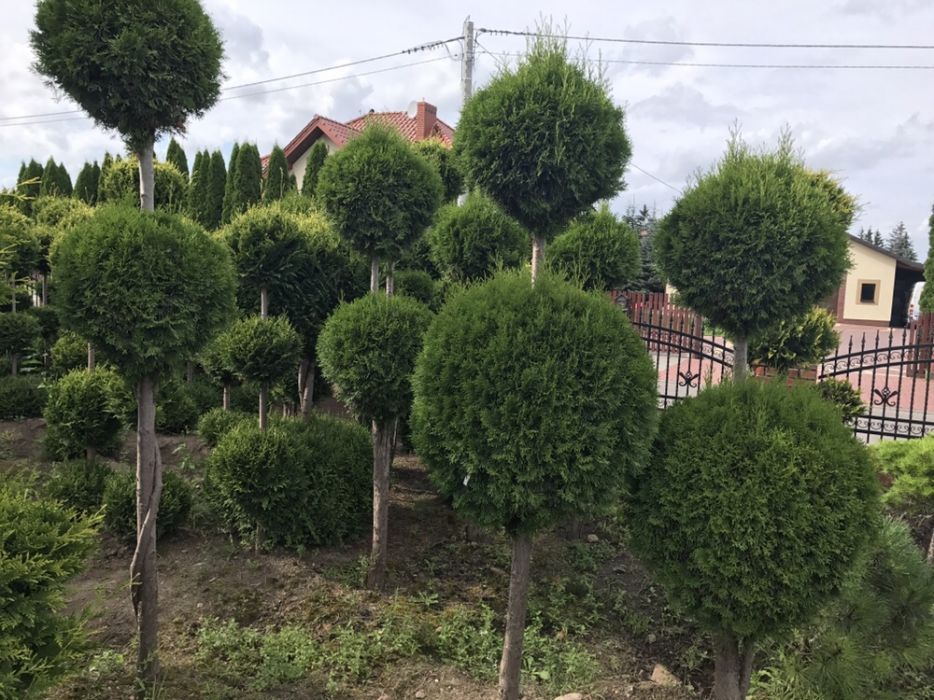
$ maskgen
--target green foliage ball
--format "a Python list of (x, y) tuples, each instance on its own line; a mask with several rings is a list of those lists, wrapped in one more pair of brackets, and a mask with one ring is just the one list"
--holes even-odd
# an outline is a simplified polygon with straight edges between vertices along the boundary
[(49, 385), (44, 415), (48, 427), (45, 442), (45, 449), (53, 459), (62, 460), (83, 456), (86, 450), (90, 448), (102, 454), (111, 455), (119, 448), (128, 420), (129, 409), (134, 402), (132, 395), (123, 379), (112, 369), (101, 367), (91, 372), (82, 369), (74, 370)]
[[(129, 470), (113, 471), (106, 480), (102, 501), (105, 510), (104, 525), (115, 535), (129, 541), (135, 541), (137, 521), (136, 512), (136, 476)], [(193, 503), (193, 488), (186, 480), (174, 472), (164, 471), (162, 475), (163, 485), (160, 501), (156, 528), (158, 539), (174, 533), (186, 524)]]
[(94, 513), (101, 508), (106, 481), (113, 471), (107, 466), (99, 462), (91, 462), (81, 459), (54, 464), (44, 490), (45, 495), (61, 502), (67, 506), (84, 513)]
[(860, 390), (846, 380), (824, 379), (817, 384), (817, 389), (822, 398), (836, 406), (841, 412), (845, 421), (851, 421), (864, 413), (866, 407), (862, 400)]
[(934, 435), (915, 440), (893, 441), (881, 442), (871, 448), (873, 452), (877, 469), (889, 484), (883, 495), (883, 504), (898, 515), (913, 517), (929, 518), (934, 512)]
[[(134, 158), (128, 158), (116, 162), (107, 170), (100, 183), (100, 195), (102, 201), (125, 204), (129, 206), (139, 206), (139, 162)], [(183, 174), (172, 164), (157, 161), (154, 165), (155, 191), (155, 206), (157, 210), (173, 213), (179, 213), (185, 211), (188, 183)]]
[(343, 540), (364, 530), (369, 519), (371, 503), (371, 443), (368, 431), (360, 425), (347, 421), (316, 415), (310, 421), (284, 420), (272, 423), (266, 431), (260, 431), (255, 420), (240, 422), (222, 436), (209, 460), (208, 473), (212, 490), (229, 524), (245, 534), (258, 523), (271, 542), (293, 547), (330, 544)]
[(564, 229), (571, 220), (601, 199), (610, 199), (622, 189), (624, 169), (632, 151), (624, 126), (624, 113), (608, 96), (606, 83), (583, 62), (572, 62), (563, 43), (539, 38), (515, 70), (504, 70), (465, 104), (454, 139), (468, 181), (482, 189), (534, 235), (550, 239)]
[(394, 273), (394, 285), (395, 293), (415, 299), (429, 308), (435, 308), (435, 282), (428, 273), (420, 270), (399, 270)]
[(36, 497), (26, 488), (6, 478), (0, 485), (0, 530), (5, 534), (0, 540), (0, 597), (3, 601), (3, 623), (0, 627), (0, 647), (3, 651), (3, 662), (0, 666), (0, 697), (22, 698), (41, 693), (74, 668), (81, 655), (81, 616), (66, 614), (64, 590), (68, 581), (82, 570), (97, 541), (95, 529), (97, 518), (77, 515), (54, 500)]
[(14, 273), (18, 278), (26, 276), (36, 270), (39, 264), (40, 254), (40, 243), (34, 233), (30, 219), (9, 205), (0, 205), (0, 252), (0, 268), (6, 275), (5, 281), (8, 281), (10, 273)]
[(446, 203), (455, 201), (464, 190), (464, 179), (453, 150), (447, 146), (440, 140), (435, 137), (413, 143), (416, 152), (431, 164), (439, 174), (442, 184), (442, 201)]
[(99, 208), (92, 218), (74, 228), (57, 249), (52, 259), (59, 304), (65, 324), (93, 343), (131, 382), (147, 376), (156, 377), (166, 375), (194, 357), (204, 344), (226, 323), (233, 311), (235, 279), (228, 251), (193, 222), (171, 214), (141, 212), (130, 207), (110, 205)]
[(812, 307), (809, 311), (797, 317), (782, 321), (750, 338), (749, 347), (749, 357), (751, 362), (773, 368), (782, 373), (787, 373), (790, 369), (815, 364), (838, 348), (840, 337), (835, 328), (835, 316), (821, 307)]
[(218, 407), (210, 410), (199, 417), (197, 425), (197, 431), (200, 437), (211, 447), (215, 447), (223, 437), (238, 424), (256, 422), (255, 414), (236, 410), (228, 410)]
[(642, 464), (647, 455), (656, 419), (656, 374), (641, 341), (622, 312), (607, 299), (578, 289), (544, 272), (532, 288), (528, 274), (506, 271), (453, 297), (445, 304), (430, 326), (414, 377), (413, 441), (440, 492), (453, 500), (454, 508), (481, 525), (506, 529), (508, 533), (533, 532), (568, 517), (596, 513), (610, 506), (622, 487), (624, 474)]
[(224, 333), (223, 340), (229, 366), (240, 379), (261, 384), (271, 384), (297, 368), (302, 348), (301, 340), (288, 320), (283, 317), (262, 318), (255, 316), (237, 321)]
[(198, 0), (161, 0), (157, 3), (139, 2), (103, 3), (92, 0), (41, 0), (37, 5), (34, 30), (31, 34), (31, 43), (37, 58), (36, 69), (79, 104), (98, 124), (118, 131), (134, 147), (164, 133), (183, 130), (188, 118), (200, 116), (215, 102), (219, 94), (223, 45), (218, 32)]
[(60, 229), (69, 229), (75, 224), (91, 216), (93, 209), (78, 198), (53, 196), (51, 197), (40, 197), (32, 202), (33, 217), (37, 224)]
[(667, 590), (674, 604), (712, 631), (721, 631), (753, 641), (805, 624), (841, 587), (845, 576), (878, 523), (878, 491), (867, 450), (840, 421), (839, 413), (809, 388), (751, 380), (740, 384), (723, 383), (665, 410), (650, 465), (632, 475), (629, 521), (634, 548)]
[(432, 261), (445, 278), (458, 283), (467, 283), (488, 278), (500, 268), (518, 267), (528, 257), (529, 245), (529, 236), (516, 220), (506, 215), (492, 200), (477, 192), (473, 192), (462, 205), (450, 204), (441, 209), (427, 235)]
[(321, 169), (315, 196), (333, 221), (338, 232), (357, 251), (369, 257), (396, 259), (426, 228), (440, 203), (442, 194), (441, 180), (435, 169), (423, 158), (396, 132), (384, 126), (375, 125), (367, 127), (361, 136), (355, 138), (339, 151), (327, 157)]
[[(60, 377), (70, 371), (87, 367), (88, 353), (88, 342), (74, 331), (63, 331), (50, 349), (52, 375)], [(97, 361), (103, 359), (98, 356)]]
[(550, 268), (589, 291), (605, 291), (630, 288), (637, 282), (642, 267), (641, 250), (638, 234), (628, 225), (616, 217), (606, 205), (597, 210), (588, 212), (575, 219), (566, 231), (558, 236), (547, 248), (546, 261)]
[(411, 403), (411, 378), (416, 358), (422, 347), (422, 338), (431, 318), (431, 312), (426, 307), (410, 297), (370, 294), (351, 303), (341, 305), (326, 322), (318, 340), (317, 355), (323, 374), (335, 387), (339, 396), (360, 418), (384, 423), (406, 414)]
[(46, 392), (36, 377), (16, 376), (18, 377), (4, 376), (0, 378), (0, 420), (10, 420), (41, 417), (46, 398)]
[(736, 336), (748, 336), (808, 312), (812, 306), (830, 295), (840, 284), (848, 264), (848, 228), (852, 215), (852, 199), (828, 176), (807, 170), (786, 140), (775, 152), (755, 152), (735, 138), (721, 161), (710, 171), (701, 175), (662, 220), (654, 242), (660, 266), (684, 304), (704, 315), (710, 322)]
[(18, 356), (33, 349), (41, 337), (41, 326), (39, 320), (32, 314), (24, 312), (9, 312), (0, 314), (0, 354), (11, 353)]

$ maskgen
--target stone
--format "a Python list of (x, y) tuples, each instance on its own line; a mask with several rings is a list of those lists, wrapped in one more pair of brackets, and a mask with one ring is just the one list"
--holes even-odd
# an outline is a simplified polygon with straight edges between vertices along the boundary
[(653, 633), (649, 633), (647, 636), (647, 642), (650, 644), (654, 644), (657, 640), (657, 636)]
[(574, 693), (569, 693), (556, 698), (554, 700), (583, 700), (583, 696), (581, 693), (573, 692)]
[(418, 700), (422, 700), (427, 697), (426, 696), (426, 692), (423, 690), (418, 690), (415, 694), (415, 698)]
[(593, 544), (597, 543), (600, 541), (598, 536), (592, 533), (587, 535), (586, 540), (588, 543)]
[(675, 687), (681, 685), (679, 680), (664, 666), (660, 664), (656, 664), (652, 673), (651, 680), (657, 685), (665, 687)]

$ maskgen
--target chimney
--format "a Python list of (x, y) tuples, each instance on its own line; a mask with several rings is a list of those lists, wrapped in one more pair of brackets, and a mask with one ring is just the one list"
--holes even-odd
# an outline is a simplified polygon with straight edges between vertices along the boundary
[(417, 102), (416, 123), (416, 140), (419, 141), (430, 137), (437, 122), (437, 108), (433, 105), (423, 101)]

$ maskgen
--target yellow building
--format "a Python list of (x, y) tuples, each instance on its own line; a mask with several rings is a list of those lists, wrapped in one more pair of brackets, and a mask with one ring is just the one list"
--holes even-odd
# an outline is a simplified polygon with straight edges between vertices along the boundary
[(910, 301), (915, 284), (924, 281), (924, 264), (899, 257), (884, 249), (851, 235), (849, 249), (852, 266), (847, 272), (844, 282), (827, 304), (828, 308), (835, 313), (838, 323), (900, 327), (905, 325)]

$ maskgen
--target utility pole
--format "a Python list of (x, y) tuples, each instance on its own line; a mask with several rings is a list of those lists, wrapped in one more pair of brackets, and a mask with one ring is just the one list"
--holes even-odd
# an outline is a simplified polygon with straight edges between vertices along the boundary
[(475, 56), (475, 41), (474, 24), (468, 15), (464, 22), (463, 31), (462, 78), (462, 95), (464, 105), (469, 100), (473, 92), (473, 72)]

